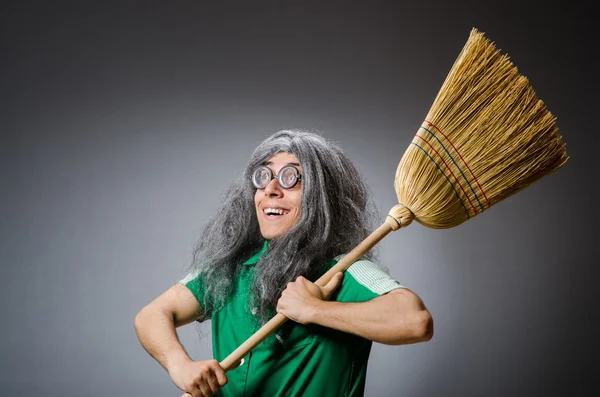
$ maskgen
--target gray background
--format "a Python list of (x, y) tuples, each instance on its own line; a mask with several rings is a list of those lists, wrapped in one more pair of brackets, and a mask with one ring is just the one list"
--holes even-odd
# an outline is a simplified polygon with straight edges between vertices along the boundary
[[(224, 2), (219, 5), (201, 1), (39, 2), (2, 2), (1, 14), (0, 262), (1, 266), (0, 389), (1, 396), (180, 396), (164, 370), (146, 354), (134, 335), (133, 320), (138, 310), (182, 276), (202, 224), (218, 206), (224, 189), (246, 162), (255, 145), (283, 127), (316, 129), (341, 144), (362, 171), (375, 195), (382, 219), (396, 202), (393, 181), (397, 164), (418, 128), (472, 27), (480, 29), (510, 57), (556, 116), (571, 159), (565, 167), (465, 224), (450, 230), (432, 230), (415, 223), (379, 242), (381, 260), (396, 278), (419, 294), (434, 316), (436, 334), (430, 343), (395, 347), (374, 344), (366, 388), (366, 396), (589, 396), (598, 391), (597, 308), (597, 213), (591, 186), (599, 179), (595, 159), (598, 130), (593, 119), (598, 108), (595, 54), (597, 21), (590, 10), (571, 2), (543, 3), (500, 1), (435, 2)], [(189, 326), (180, 330), (181, 339), (194, 358), (211, 358), (209, 328)]]

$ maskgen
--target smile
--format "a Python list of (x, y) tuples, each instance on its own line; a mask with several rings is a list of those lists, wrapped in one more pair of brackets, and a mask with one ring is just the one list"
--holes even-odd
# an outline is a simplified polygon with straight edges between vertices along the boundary
[(268, 207), (270, 208), (265, 208), (263, 209), (263, 213), (267, 216), (280, 216), (289, 213), (289, 210), (287, 210), (280, 208), (274, 208)]

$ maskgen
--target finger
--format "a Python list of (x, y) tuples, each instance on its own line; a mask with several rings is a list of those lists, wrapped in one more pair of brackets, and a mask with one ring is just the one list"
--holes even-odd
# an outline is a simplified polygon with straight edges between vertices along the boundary
[[(216, 379), (217, 380), (220, 387), (225, 386), (228, 382), (228, 380), (224, 370), (219, 366), (219, 369), (215, 371)], [(241, 365), (242, 361), (240, 359), (232, 369), (234, 369)]]
[(188, 392), (181, 397), (202, 397), (202, 394), (198, 386), (198, 384), (194, 384)]
[(194, 397), (203, 397), (204, 394), (202, 392), (200, 388), (200, 383), (196, 383), (191, 391), (188, 391), (188, 394), (185, 395), (185, 397), (189, 396), (187, 395)]
[(218, 382), (217, 377), (214, 373), (211, 373), (207, 378), (207, 383), (210, 388), (212, 393), (216, 393), (220, 388), (220, 386)]
[(202, 393), (198, 395), (204, 397), (209, 397), (213, 394), (211, 389), (206, 380), (202, 380), (198, 385), (199, 388), (201, 392)]
[(202, 397), (202, 394), (198, 388), (195, 384), (192, 390), (187, 392), (183, 395), (180, 397)]
[(289, 293), (289, 291), (291, 291), (294, 287), (294, 283), (296, 282), (288, 282), (285, 289), (282, 291), (282, 295), (285, 294)]
[(323, 288), (326, 297), (329, 297), (335, 290), (339, 285), (343, 276), (343, 273), (339, 272), (332, 277), (332, 278)]
[[(217, 360), (212, 360), (210, 363), (210, 368), (212, 369), (211, 374), (211, 379), (215, 382), (217, 389), (215, 390), (212, 383), (211, 386), (215, 392), (227, 383), (227, 378), (224, 370)], [(241, 364), (241, 360), (236, 363), (235, 367), (230, 369), (236, 368)]]

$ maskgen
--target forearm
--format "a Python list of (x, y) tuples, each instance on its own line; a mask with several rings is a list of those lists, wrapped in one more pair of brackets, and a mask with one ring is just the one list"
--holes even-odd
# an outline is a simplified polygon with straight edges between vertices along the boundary
[(169, 372), (175, 367), (183, 363), (191, 361), (188, 355), (179, 340), (176, 332), (175, 321), (173, 316), (157, 308), (149, 306), (140, 311), (135, 319), (135, 327), (138, 338), (145, 350)]
[(429, 313), (418, 299), (412, 299), (410, 292), (405, 290), (396, 290), (367, 302), (355, 303), (350, 303), (323, 301), (318, 305), (313, 307), (310, 322), (360, 336), (376, 342), (393, 345), (407, 344), (425, 341), (431, 338), (433, 331), (433, 323)]

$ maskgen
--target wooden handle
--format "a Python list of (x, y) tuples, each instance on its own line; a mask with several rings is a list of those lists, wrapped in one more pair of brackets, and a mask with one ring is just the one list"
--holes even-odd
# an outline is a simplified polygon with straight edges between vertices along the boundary
[[(315, 284), (323, 287), (331, 280), (333, 276), (339, 272), (344, 272), (355, 262), (389, 233), (407, 225), (412, 221), (412, 213), (402, 205), (398, 205), (393, 207), (385, 222), (374, 231), (318, 279)], [(259, 344), (286, 322), (288, 318), (278, 313), (265, 324), (221, 362), (219, 364), (226, 372), (237, 367), (237, 363)], [(187, 392), (181, 397), (192, 397)], [(406, 217), (408, 212), (410, 216)]]
[[(376, 243), (393, 230), (387, 223), (384, 223), (366, 238), (357, 246), (320, 277), (315, 283), (321, 287), (325, 286), (333, 277), (336, 273), (345, 271), (357, 260), (372, 248)], [(227, 371), (244, 357), (259, 344), (286, 322), (288, 318), (278, 312), (273, 318), (266, 323), (235, 350), (226, 357), (220, 364), (223, 369)]]

